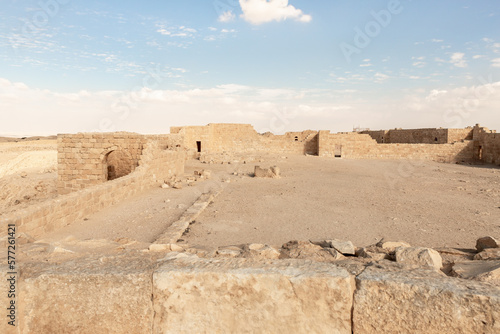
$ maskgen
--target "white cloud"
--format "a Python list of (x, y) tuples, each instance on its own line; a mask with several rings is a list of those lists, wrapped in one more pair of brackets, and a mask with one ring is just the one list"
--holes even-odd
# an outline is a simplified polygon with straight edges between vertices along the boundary
[(492, 62), (492, 67), (500, 68), (500, 58), (495, 58), (497, 59), (493, 59)]
[(437, 39), (432, 39), (431, 41), (435, 43), (441, 43), (445, 40)]
[(457, 67), (458, 67), (462, 68), (467, 67), (467, 63), (465, 59), (464, 58), (465, 54), (460, 52), (455, 52), (457, 53), (453, 53), (450, 58), (450, 63)]
[(278, 21), (278, 22), (289, 19), (293, 19), (293, 20), (306, 23), (311, 21), (312, 17), (310, 15), (304, 14), (302, 10), (298, 9), (293, 6), (288, 4), (288, 0), (239, 0), (241, 8), (243, 12), (241, 16), (244, 20), (252, 24), (257, 25), (274, 21)]
[(475, 55), (474, 54), (473, 59), (480, 59), (486, 57), (483, 55)]
[(377, 72), (374, 77), (375, 77), (375, 82), (381, 83), (385, 81), (390, 78), (388, 75), (381, 73)]
[(229, 22), (234, 21), (235, 17), (235, 14), (230, 10), (228, 11), (226, 11), (221, 14), (218, 19), (219, 22), (225, 23)]

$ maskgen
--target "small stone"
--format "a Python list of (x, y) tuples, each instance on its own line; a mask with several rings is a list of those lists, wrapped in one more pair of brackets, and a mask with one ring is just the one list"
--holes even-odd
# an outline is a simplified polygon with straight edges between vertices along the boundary
[(216, 257), (235, 258), (241, 255), (241, 250), (227, 248), (225, 249), (221, 249), (216, 251)]
[(24, 171), (20, 173), (20, 175), (22, 178), (26, 178), (28, 176), (26, 172), (25, 173)]
[(397, 242), (392, 242), (390, 241), (386, 242), (380, 241), (381, 242), (377, 243), (377, 246), (386, 250), (390, 252), (394, 252), (397, 248), (403, 247), (401, 248), (406, 248), (411, 247), (408, 243), (402, 242), (401, 241)]
[(396, 249), (395, 254), (396, 262), (400, 263), (432, 267), (437, 270), (441, 269), (442, 265), (442, 259), (439, 253), (433, 249), (420, 247), (401, 247)]
[(161, 185), (161, 188), (166, 189), (171, 187), (167, 184), (165, 183), (164, 183)]
[(182, 182), (175, 182), (172, 187), (175, 189), (182, 189), (183, 187)]
[(175, 252), (183, 252), (184, 250), (185, 249), (181, 246), (176, 244), (170, 244), (170, 249)]
[(333, 248), (344, 255), (355, 255), (355, 248), (352, 242), (350, 241), (345, 241), (334, 239), (330, 240), (318, 241), (311, 241), (311, 243), (318, 245), (324, 248)]
[(152, 252), (169, 252), (172, 250), (170, 244), (151, 244), (148, 249)]
[(493, 248), (500, 248), (500, 244), (497, 240), (490, 236), (486, 236), (488, 237), (483, 237), (478, 239), (476, 242), (476, 249), (480, 252), (484, 250), (484, 249)]
[(358, 257), (372, 259), (375, 261), (380, 261), (386, 259), (390, 260), (391, 259), (389, 255), (384, 253), (371, 252), (366, 249), (367, 248), (359, 248), (358, 250), (357, 248), (355, 255)]
[(474, 260), (500, 260), (500, 248), (488, 248), (480, 252), (474, 256)]

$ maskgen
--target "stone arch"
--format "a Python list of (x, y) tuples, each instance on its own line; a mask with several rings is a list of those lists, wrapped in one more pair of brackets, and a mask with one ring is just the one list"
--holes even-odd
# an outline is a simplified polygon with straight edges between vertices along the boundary
[(108, 181), (116, 179), (127, 175), (131, 173), (134, 169), (134, 165), (133, 160), (131, 155), (128, 151), (121, 148), (117, 146), (112, 146), (105, 151), (101, 156), (102, 165), (103, 169), (102, 177), (103, 181)]

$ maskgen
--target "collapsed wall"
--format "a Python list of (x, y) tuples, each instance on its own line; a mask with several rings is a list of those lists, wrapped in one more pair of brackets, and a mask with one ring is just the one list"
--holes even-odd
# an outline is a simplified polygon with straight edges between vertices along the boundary
[[(137, 157), (137, 166), (130, 174), (106, 182), (102, 179), (91, 178), (84, 179), (105, 172), (102, 167), (91, 169), (75, 169), (76, 173), (70, 175), (76, 177), (68, 183), (73, 190), (73, 185), (83, 185), (83, 189), (67, 193), (56, 198), (39, 204), (33, 205), (26, 209), (17, 211), (10, 215), (2, 217), (2, 221), (8, 224), (15, 224), (18, 231), (28, 233), (33, 237), (37, 237), (71, 223), (119, 202), (165, 181), (173, 177), (184, 173), (185, 153), (181, 150), (168, 150), (165, 138), (159, 137), (159, 141), (151, 139), (157, 137), (149, 137), (142, 148), (140, 153)], [(73, 157), (78, 154), (84, 159), (93, 159), (85, 157), (102, 156), (102, 152), (109, 152), (109, 147), (104, 148), (82, 149), (78, 152), (71, 152)], [(74, 168), (85, 167), (85, 164), (76, 163)], [(62, 161), (73, 161), (65, 155)], [(92, 181), (100, 181), (92, 186)], [(97, 133), (91, 136), (98, 137)], [(63, 166), (68, 166), (59, 162)], [(67, 192), (67, 188), (62, 188)], [(66, 185), (68, 181), (64, 181)]]
[(385, 143), (396, 143), (419, 144), (445, 144), (465, 140), (472, 140), (472, 135), (473, 129), (471, 127), (463, 129), (428, 128), (422, 129), (402, 129), (384, 130), (370, 131), (370, 130), (359, 132), (362, 134), (367, 134), (369, 135), (380, 144)]

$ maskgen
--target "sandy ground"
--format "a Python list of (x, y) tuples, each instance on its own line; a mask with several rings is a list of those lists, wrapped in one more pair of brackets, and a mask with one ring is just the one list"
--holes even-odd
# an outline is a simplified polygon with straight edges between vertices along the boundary
[[(214, 247), (246, 243), (262, 243), (278, 246), (291, 240), (325, 239), (332, 238), (351, 240), (357, 246), (371, 245), (381, 239), (406, 241), (415, 246), (473, 248), (477, 238), (487, 235), (500, 236), (500, 169), (496, 166), (474, 166), (420, 162), (332, 159), (307, 156), (273, 157), (264, 155), (259, 163), (203, 164), (195, 160), (188, 161), (185, 175), (192, 175), (194, 170), (206, 169), (212, 171), (212, 179), (179, 190), (155, 188), (42, 237), (47, 243), (70, 237), (79, 240), (135, 240), (141, 243), (151, 243), (195, 201), (200, 194), (209, 190), (223, 188), (222, 192), (191, 226), (184, 240), (192, 246)], [(0, 143), (0, 170), (7, 174), (0, 178), (0, 213), (7, 213), (57, 196), (56, 191), (56, 174), (55, 141)], [(260, 179), (251, 177), (255, 164), (264, 167), (275, 165), (281, 167), (282, 179)]]
[[(367, 246), (381, 239), (406, 241), (413, 245), (433, 247), (452, 247), (473, 248), (477, 238), (488, 235), (500, 236), (500, 169), (495, 166), (472, 166), (423, 162), (330, 159), (308, 156), (301, 156), (260, 163), (263, 167), (278, 165), (282, 172), (282, 179), (260, 179), (247, 176), (235, 176), (218, 198), (191, 226), (187, 239), (189, 244), (212, 247), (216, 246), (247, 243), (262, 243), (279, 246), (290, 240), (300, 240), (334, 238), (351, 241), (358, 246)], [(242, 174), (252, 173), (254, 164), (232, 166)], [(218, 165), (210, 165), (218, 169)]]
[(43, 140), (12, 142), (0, 141), (0, 215), (7, 214), (20, 209), (28, 207), (30, 205), (56, 197), (57, 195), (56, 183), (57, 179), (57, 140)]

